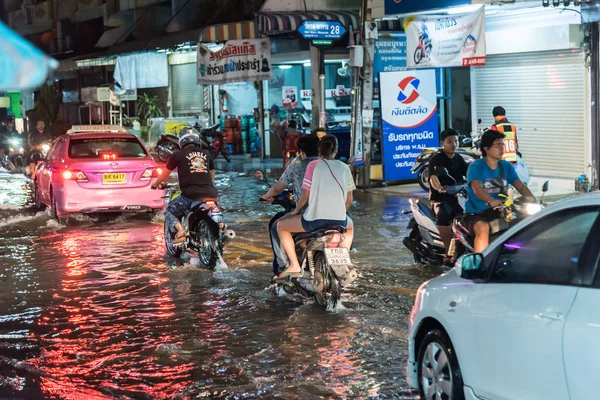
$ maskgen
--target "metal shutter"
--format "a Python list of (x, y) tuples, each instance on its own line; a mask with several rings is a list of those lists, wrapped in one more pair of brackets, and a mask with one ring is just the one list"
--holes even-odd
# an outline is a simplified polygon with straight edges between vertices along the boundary
[(196, 63), (187, 63), (189, 64), (171, 65), (172, 87), (172, 96), (173, 112), (174, 116), (189, 114), (196, 114), (203, 111), (203, 86), (197, 84)]
[(506, 110), (508, 119), (517, 126), (519, 148), (532, 175), (575, 178), (585, 171), (585, 135), (587, 130), (585, 126), (585, 80), (586, 72), (583, 55), (579, 50), (539, 52), (488, 56), (486, 67), (475, 68), (475, 99), (477, 116), (473, 119), (481, 118), (483, 126), (490, 126), (493, 122), (492, 111), (495, 106), (503, 106)]

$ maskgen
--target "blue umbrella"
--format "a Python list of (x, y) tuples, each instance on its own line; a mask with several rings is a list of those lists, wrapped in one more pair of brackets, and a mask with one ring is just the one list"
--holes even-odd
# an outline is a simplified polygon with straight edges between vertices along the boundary
[(37, 88), (45, 83), (50, 71), (58, 67), (58, 61), (48, 56), (26, 40), (0, 22), (0, 91), (14, 90), (17, 91)]

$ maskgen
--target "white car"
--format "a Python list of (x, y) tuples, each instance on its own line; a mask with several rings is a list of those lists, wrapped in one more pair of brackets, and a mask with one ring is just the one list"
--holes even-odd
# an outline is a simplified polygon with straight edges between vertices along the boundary
[(600, 399), (596, 380), (600, 373), (600, 199), (600, 192), (570, 198), (554, 204), (510, 229), (492, 243), (484, 253), (462, 256), (453, 270), (423, 284), (418, 291), (410, 318), (408, 377), (411, 386), (420, 390), (423, 399), (447, 400), (468, 399), (521, 400), (577, 400)]

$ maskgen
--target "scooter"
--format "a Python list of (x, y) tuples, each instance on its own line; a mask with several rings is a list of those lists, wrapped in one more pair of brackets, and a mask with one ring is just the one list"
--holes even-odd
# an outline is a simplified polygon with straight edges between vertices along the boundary
[(432, 46), (431, 40), (429, 38), (426, 42), (423, 38), (423, 35), (419, 35), (418, 44), (414, 54), (414, 60), (415, 64), (419, 64), (424, 58), (429, 60), (431, 54)]
[[(501, 189), (500, 197), (505, 199), (503, 206), (498, 208), (501, 216), (495, 220), (490, 222), (490, 242), (511, 227), (523, 219), (539, 212), (544, 208), (543, 198), (549, 187), (549, 181), (545, 182), (542, 188), (543, 193), (539, 203), (527, 197), (520, 197), (514, 200), (508, 195), (508, 187), (503, 179), (495, 178), (491, 183), (496, 187)], [(448, 252), (448, 256), (452, 257), (454, 262), (463, 254), (474, 253), (474, 243), (475, 237), (464, 222), (464, 216), (459, 216), (453, 221), (452, 230), (455, 237), (452, 240)]]
[[(214, 269), (222, 258), (226, 243), (235, 238), (235, 231), (226, 228), (221, 210), (218, 205), (216, 199), (204, 199), (193, 202), (189, 211), (180, 221), (186, 233), (186, 240), (182, 243), (174, 243), (176, 232), (170, 232), (165, 222), (164, 229), (165, 244), (169, 255), (176, 257), (180, 257), (184, 252), (189, 251), (198, 255), (201, 262), (209, 268)], [(170, 202), (182, 194), (177, 185), (170, 185), (165, 187), (165, 196)]]
[[(421, 154), (417, 158), (411, 172), (418, 175), (418, 182), (422, 189), (426, 191), (430, 191), (429, 174), (429, 162), (440, 149), (439, 147), (428, 147), (423, 149)], [(458, 155), (462, 156), (467, 163), (470, 164), (480, 157), (476, 154), (463, 148), (458, 148), (456, 152)], [(461, 141), (461, 147), (471, 142), (466, 138)]]
[(25, 153), (23, 144), (23, 140), (20, 135), (15, 135), (8, 137), (7, 142), (9, 146), (9, 150), (8, 154), (5, 154), (3, 160), (0, 160), (1, 165), (5, 168), (11, 172), (23, 172), (26, 166)]
[(223, 134), (218, 130), (219, 124), (216, 124), (205, 129), (197, 129), (200, 133), (201, 138), (204, 144), (208, 149), (211, 156), (213, 160), (217, 158), (220, 153), (228, 163), (231, 161), (228, 151), (226, 149)]
[[(276, 288), (277, 292), (281, 290), (292, 295), (296, 294), (304, 298), (314, 298), (319, 305), (334, 308), (340, 301), (343, 288), (348, 286), (358, 278), (358, 272), (353, 266), (348, 249), (339, 246), (343, 239), (343, 234), (347, 231), (344, 227), (332, 225), (314, 232), (294, 234), (297, 255), (305, 275), (299, 278), (289, 278), (283, 283), (277, 283)], [(295, 209), (294, 197), (290, 190), (285, 190), (274, 198), (272, 204), (282, 206), (286, 211)], [(257, 180), (270, 186), (263, 171), (256, 171), (255, 176)], [(265, 200), (259, 197), (260, 202)]]
[[(409, 199), (410, 209), (403, 211), (403, 214), (413, 214), (408, 226), (409, 235), (403, 239), (404, 246), (410, 250), (413, 255), (414, 262), (420, 264), (425, 264), (438, 265), (443, 263), (446, 252), (445, 246), (441, 238), (438, 227), (436, 226), (434, 213), (429, 199)], [(464, 211), (467, 198), (466, 184), (458, 184), (456, 179), (447, 174), (446, 168), (439, 166), (436, 171), (440, 175), (447, 175), (455, 181), (456, 185), (447, 187), (445, 193), (457, 196), (460, 204)]]
[(165, 133), (161, 135), (157, 143), (156, 148), (157, 154), (160, 161), (166, 163), (171, 155), (178, 150), (180, 150), (179, 137), (177, 133), (172, 132), (170, 133)]

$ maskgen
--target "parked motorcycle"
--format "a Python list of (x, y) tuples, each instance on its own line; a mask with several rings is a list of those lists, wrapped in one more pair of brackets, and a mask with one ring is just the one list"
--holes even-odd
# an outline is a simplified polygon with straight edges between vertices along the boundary
[(419, 64), (423, 59), (429, 59), (431, 53), (432, 47), (432, 43), (430, 39), (426, 40), (423, 39), (423, 35), (419, 35), (418, 44), (414, 54), (414, 60), (415, 64)]
[[(446, 252), (445, 246), (441, 238), (436, 222), (434, 213), (429, 199), (409, 199), (410, 210), (404, 210), (402, 214), (413, 214), (407, 228), (410, 234), (403, 239), (404, 246), (410, 250), (413, 255), (414, 263), (438, 265), (443, 263)], [(453, 195), (457, 195), (459, 202), (464, 211), (467, 198), (466, 184), (457, 184), (446, 188), (446, 193)], [(438, 175), (448, 175), (457, 183), (456, 179), (449, 175), (444, 167), (437, 167)]]
[[(432, 158), (440, 149), (439, 147), (429, 147), (423, 149), (421, 154), (417, 158), (411, 172), (418, 175), (418, 182), (422, 189), (426, 191), (430, 191), (429, 174), (429, 163)], [(463, 157), (468, 164), (470, 164), (480, 157), (478, 155), (463, 148), (457, 148), (457, 154)], [(462, 146), (467, 142), (464, 140), (460, 142)]]
[[(218, 156), (220, 154), (222, 154), (226, 161), (230, 163), (230, 157), (225, 147), (224, 138), (221, 132), (218, 131), (219, 124), (216, 124), (207, 128), (200, 128), (197, 123), (194, 128), (198, 131), (201, 138), (203, 147), (207, 149), (214, 161)], [(179, 139), (179, 135), (172, 132), (168, 134), (162, 134), (157, 144), (156, 149), (159, 160), (166, 163), (171, 155), (178, 150), (180, 150)]]
[[(235, 231), (226, 228), (221, 210), (218, 205), (216, 199), (205, 199), (193, 202), (190, 210), (180, 221), (183, 226), (186, 233), (186, 238), (184, 242), (179, 244), (174, 243), (176, 232), (169, 232), (166, 222), (164, 229), (165, 244), (168, 252), (171, 256), (180, 257), (183, 252), (190, 251), (197, 254), (201, 262), (209, 268), (215, 268), (218, 262), (222, 257), (226, 243), (235, 238)], [(165, 188), (165, 197), (171, 201), (182, 194), (177, 185), (172, 185)]]
[[(350, 255), (347, 249), (339, 247), (346, 229), (344, 227), (332, 225), (323, 229), (311, 232), (295, 234), (294, 239), (298, 258), (304, 271), (303, 277), (297, 278), (288, 278), (286, 282), (277, 284), (277, 288), (283, 290), (289, 294), (298, 294), (305, 298), (314, 298), (318, 304), (334, 308), (340, 300), (342, 290), (358, 278), (357, 270), (353, 267)], [(281, 206), (287, 213), (295, 208), (294, 196), (290, 190), (285, 190), (274, 198), (272, 204)], [(255, 176), (259, 181), (270, 186), (263, 171), (256, 171)], [(261, 197), (259, 201), (264, 201)]]

